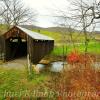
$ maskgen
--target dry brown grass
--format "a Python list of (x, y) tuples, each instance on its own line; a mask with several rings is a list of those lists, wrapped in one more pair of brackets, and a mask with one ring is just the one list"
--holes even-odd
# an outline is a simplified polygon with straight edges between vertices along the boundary
[(74, 68), (70, 70), (65, 70), (61, 73), (52, 77), (51, 80), (48, 85), (52, 91), (54, 91), (59, 92), (59, 96), (57, 93), (56, 96), (57, 100), (100, 100), (100, 72), (95, 70), (95, 69), (92, 68), (91, 63), (93, 63), (95, 59), (93, 59), (88, 55), (82, 55), (79, 57), (81, 57), (80, 61), (78, 63), (70, 64), (71, 65), (69, 66)]

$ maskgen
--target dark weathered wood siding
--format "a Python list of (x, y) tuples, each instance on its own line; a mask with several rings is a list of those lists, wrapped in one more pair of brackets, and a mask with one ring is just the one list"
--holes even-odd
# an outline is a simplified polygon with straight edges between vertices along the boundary
[(54, 41), (44, 41), (36, 40), (31, 41), (34, 43), (32, 43), (31, 52), (31, 60), (33, 63), (37, 63), (38, 62), (46, 55), (50, 53), (53, 49), (54, 45)]
[[(2, 36), (1, 35), (0, 42), (0, 52), (2, 52), (3, 51), (5, 56), (5, 60), (10, 60), (15, 59), (18, 55), (18, 57), (21, 56), (21, 52), (22, 54), (26, 54), (28, 53), (30, 57), (31, 62), (34, 63), (34, 64), (39, 62), (42, 58), (53, 50), (54, 44), (54, 40), (43, 40), (35, 39), (31, 37), (24, 32), (20, 29), (18, 27), (14, 27), (11, 29)], [(18, 39), (18, 43), (10, 41), (14, 39)], [(23, 39), (27, 41), (25, 42), (21, 42), (20, 39)], [(4, 49), (1, 49), (2, 48)]]
[(3, 36), (0, 36), (0, 59), (2, 60), (3, 59), (4, 61), (5, 57), (5, 40)]

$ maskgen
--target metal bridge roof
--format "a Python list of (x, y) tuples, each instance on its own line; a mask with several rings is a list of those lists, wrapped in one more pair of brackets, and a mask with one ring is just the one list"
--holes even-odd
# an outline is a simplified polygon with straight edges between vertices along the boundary
[(32, 31), (25, 28), (19, 27), (21, 26), (15, 26), (21, 30), (34, 39), (39, 40), (54, 40), (54, 39), (45, 35), (35, 32)]

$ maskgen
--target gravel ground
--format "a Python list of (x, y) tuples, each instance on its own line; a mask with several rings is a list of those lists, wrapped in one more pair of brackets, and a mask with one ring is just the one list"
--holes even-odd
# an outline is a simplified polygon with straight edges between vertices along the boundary
[(0, 67), (2, 67), (6, 68), (6, 67), (10, 69), (18, 69), (22, 70), (26, 68), (24, 67), (27, 66), (27, 58), (25, 57), (17, 59), (10, 61), (6, 62), (1, 64)]

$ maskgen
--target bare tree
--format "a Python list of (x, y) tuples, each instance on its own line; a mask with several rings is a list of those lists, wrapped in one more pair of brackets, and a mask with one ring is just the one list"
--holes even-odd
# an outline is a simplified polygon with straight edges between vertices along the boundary
[[(100, 24), (99, 18), (100, 20), (100, 2), (97, 0), (87, 0), (89, 1), (85, 0), (71, 0), (71, 2), (70, 0), (71, 4), (70, 8), (67, 8), (70, 9), (70, 12), (67, 11), (67, 9), (66, 10), (64, 9), (65, 10), (58, 8), (57, 12), (59, 13), (55, 16), (61, 19), (63, 20), (57, 20), (60, 21), (61, 26), (63, 22), (63, 26), (64, 24), (66, 28), (67, 27), (72, 26), (70, 27), (78, 29), (83, 33), (84, 33), (85, 42), (84, 40), (85, 46), (85, 53), (87, 53), (88, 44), (89, 40), (89, 34), (90, 36), (89, 32), (86, 31), (94, 31), (95, 27), (99, 22)], [(73, 37), (70, 34), (71, 38)], [(67, 3), (66, 1), (65, 5)]]
[[(7, 26), (7, 29), (8, 31), (11, 25), (15, 26), (13, 25), (28, 24), (32, 24), (32, 22), (36, 21), (35, 18), (37, 14), (38, 13), (34, 10), (33, 12), (32, 9), (26, 8), (22, 2), (21, 0), (0, 0), (0, 5), (1, 3), (0, 8), (1, 8), (0, 17), (3, 23)], [(31, 65), (29, 64), (30, 62), (28, 64), (29, 70), (29, 74), (30, 72)], [(30, 60), (28, 56), (28, 62)], [(27, 41), (30, 41), (28, 39), (27, 37)], [(28, 55), (29, 56), (30, 56), (29, 52)]]
[(4, 22), (8, 27), (9, 30), (10, 25), (17, 25), (29, 22), (35, 21), (35, 17), (37, 13), (36, 13), (35, 9), (34, 12), (28, 8), (25, 8), (23, 4), (20, 0), (1, 0), (2, 6), (1, 4), (2, 12), (4, 13), (1, 13), (1, 17)]
[[(76, 14), (78, 15), (75, 15), (71, 17), (73, 20), (77, 20), (78, 22), (79, 23), (77, 25), (81, 26), (82, 30), (83, 34), (84, 32), (85, 42), (85, 53), (87, 53), (88, 41), (89, 41), (88, 37), (88, 33), (86, 32), (90, 29), (88, 28), (92, 29), (90, 30), (93, 31), (92, 28), (91, 28), (89, 27), (94, 26), (100, 21), (96, 19), (100, 19), (100, 2), (97, 1), (99, 0), (88, 1), (88, 4), (87, 1), (83, 0), (79, 0), (74, 2), (73, 3), (73, 4), (75, 8), (73, 11), (78, 13)], [(94, 30), (94, 27), (93, 28)]]

